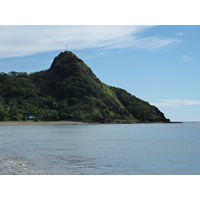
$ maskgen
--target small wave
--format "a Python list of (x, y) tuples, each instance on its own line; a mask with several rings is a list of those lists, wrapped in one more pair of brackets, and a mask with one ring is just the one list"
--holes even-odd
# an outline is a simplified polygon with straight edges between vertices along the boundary
[(31, 163), (25, 161), (19, 158), (8, 157), (6, 156), (1, 156), (0, 159), (0, 175), (28, 175), (41, 174), (41, 173), (37, 168), (36, 166)]

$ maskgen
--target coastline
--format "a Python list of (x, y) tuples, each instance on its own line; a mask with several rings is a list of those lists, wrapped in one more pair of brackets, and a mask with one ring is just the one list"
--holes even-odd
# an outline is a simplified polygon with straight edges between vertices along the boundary
[(31, 125), (73, 125), (84, 124), (88, 124), (83, 122), (69, 121), (48, 121), (42, 122), (26, 121), (1, 121), (0, 124), (0, 126), (16, 126)]
[[(33, 125), (72, 125), (89, 124), (151, 124), (160, 123), (158, 122), (153, 123), (151, 122), (142, 123), (138, 122), (111, 122), (107, 123), (91, 122), (86, 122), (70, 121), (41, 121), (37, 122), (33, 121), (0, 121), (0, 126), (16, 126)], [(182, 122), (166, 122), (169, 123), (173, 123), (171, 124), (176, 123), (174, 124), (179, 123), (184, 123)], [(164, 123), (166, 123), (165, 121)]]

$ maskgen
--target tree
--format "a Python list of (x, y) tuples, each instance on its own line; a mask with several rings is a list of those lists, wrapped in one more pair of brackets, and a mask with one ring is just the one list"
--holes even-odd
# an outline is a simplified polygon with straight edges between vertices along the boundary
[(9, 117), (9, 113), (6, 111), (0, 109), (0, 121), (4, 121)]

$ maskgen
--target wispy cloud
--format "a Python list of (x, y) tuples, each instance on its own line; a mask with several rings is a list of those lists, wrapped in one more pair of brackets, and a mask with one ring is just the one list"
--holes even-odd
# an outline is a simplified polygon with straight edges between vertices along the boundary
[(184, 55), (183, 54), (182, 59), (184, 62), (188, 62), (188, 61), (192, 60), (191, 57), (187, 56), (188, 55)]
[(77, 49), (98, 48), (124, 48), (131, 47), (142, 48), (150, 51), (176, 43), (181, 41), (176, 39), (170, 38), (164, 38), (155, 36), (150, 37), (146, 37), (141, 34), (148, 29), (152, 28), (152, 26), (89, 26), (51, 26), (4, 26), (0, 25), (0, 58), (11, 57), (16, 57), (30, 55), (42, 52), (56, 50), (64, 50), (66, 45), (68, 45), (68, 49), (73, 50)]
[(171, 99), (169, 100), (158, 100), (158, 102), (151, 103), (151, 104), (159, 107), (159, 106), (161, 107), (163, 106), (176, 107), (184, 105), (188, 106), (186, 105), (200, 105), (200, 100), (183, 100)]
[(175, 39), (164, 38), (158, 37), (149, 37), (145, 38), (136, 38), (134, 45), (135, 46), (139, 48), (145, 48), (149, 50), (152, 50), (159, 49), (159, 48), (167, 46), (167, 45), (176, 43), (181, 42), (181, 40)]

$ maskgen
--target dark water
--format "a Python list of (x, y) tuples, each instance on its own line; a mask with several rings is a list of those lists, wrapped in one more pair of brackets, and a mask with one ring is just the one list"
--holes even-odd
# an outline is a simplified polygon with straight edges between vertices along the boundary
[(61, 175), (80, 174), (108, 175), (112, 174), (117, 175), (117, 174), (128, 175), (172, 174), (176, 175), (181, 174), (200, 174), (200, 123), (184, 123), (182, 124), (141, 124), (119, 125), (66, 125), (32, 126), (10, 126), (0, 127), (0, 174), (46, 174), (50, 175), (57, 174)]

